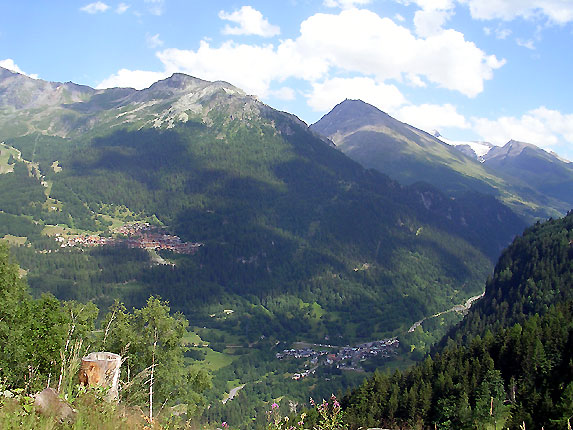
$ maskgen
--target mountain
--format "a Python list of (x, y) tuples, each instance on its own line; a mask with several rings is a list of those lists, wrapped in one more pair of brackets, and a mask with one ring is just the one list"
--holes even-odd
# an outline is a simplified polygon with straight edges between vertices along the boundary
[[(215, 323), (208, 315), (232, 308), (236, 313), (216, 324), (244, 339), (260, 336), (320, 338), (329, 334), (347, 340), (391, 333), (424, 316), (461, 302), (478, 291), (493, 260), (523, 224), (514, 214), (491, 197), (449, 199), (431, 186), (404, 187), (381, 174), (364, 168), (347, 158), (293, 115), (274, 110), (225, 82), (208, 82), (178, 73), (141, 91), (129, 89), (92, 90), (70, 84), (47, 83), (4, 72), (1, 85), (4, 90), (0, 134), (7, 173), (0, 176), (3, 231), (15, 243), (27, 243), (14, 249), (34, 292), (51, 291), (60, 298), (95, 299), (104, 304), (118, 297), (131, 304), (142, 305), (150, 294), (159, 294), (202, 326)], [(140, 250), (105, 247), (61, 248), (54, 235), (67, 239), (75, 234), (113, 235), (112, 229), (128, 221), (151, 222), (185, 241), (204, 244), (195, 255), (162, 254), (169, 264), (153, 264)], [(74, 89), (76, 95), (57, 98)]]
[[(541, 217), (558, 216), (570, 209), (573, 204), (572, 197), (566, 193), (557, 191), (571, 185), (567, 175), (560, 184), (547, 183), (554, 192), (547, 194), (543, 184), (546, 177), (540, 177), (538, 181), (531, 183), (524, 179), (528, 171), (524, 170), (517, 172), (523, 165), (516, 166), (516, 172), (509, 176), (494, 161), (488, 162), (487, 155), (483, 155), (484, 162), (480, 163), (474, 155), (476, 149), (482, 152), (485, 144), (480, 147), (456, 147), (449, 145), (436, 137), (409, 125), (398, 121), (373, 106), (358, 100), (345, 100), (311, 127), (313, 131), (331, 139), (341, 151), (367, 168), (374, 168), (405, 184), (411, 184), (422, 181), (432, 184), (448, 195), (458, 196), (470, 190), (495, 196), (514, 210), (529, 220)], [(562, 172), (564, 163), (553, 157), (556, 161), (555, 172), (557, 176)]]
[(565, 217), (530, 227), (503, 254), (498, 262), (492, 279), (487, 283), (485, 294), (454, 331), (454, 336), (445, 339), (439, 351), (406, 372), (392, 374), (376, 374), (344, 399), (346, 418), (349, 428), (390, 427), (486, 428), (490, 427), (559, 429), (568, 427), (573, 413), (573, 372), (571, 365), (573, 358), (573, 246), (573, 211)]
[(573, 296), (573, 215), (573, 211), (563, 218), (536, 224), (529, 228), (503, 252), (497, 264), (493, 275), (486, 285), (485, 295), (472, 307), (462, 323), (451, 330), (450, 337), (460, 340), (474, 337), (478, 335), (483, 336), (487, 329), (493, 331), (500, 328), (506, 328), (518, 323), (523, 324), (526, 319), (536, 314), (542, 315), (557, 303), (573, 302)]
[(483, 170), (480, 165), (473, 160), (461, 154), (456, 149), (425, 132), (395, 119), (371, 105), (359, 100), (345, 100), (309, 128), (314, 131), (331, 139), (342, 152), (368, 168), (374, 168), (405, 184), (410, 184), (423, 180), (447, 192), (461, 192), (469, 190), (492, 193), (496, 190), (487, 182), (492, 176)]
[(483, 163), (484, 161), (484, 156), (495, 146), (489, 142), (477, 141), (454, 141), (444, 138), (440, 133), (436, 130), (431, 134), (435, 137), (449, 145), (453, 146), (460, 151), (465, 155), (469, 157), (477, 160)]
[(484, 157), (484, 164), (496, 172), (502, 178), (509, 181), (515, 178), (526, 177), (528, 185), (549, 197), (568, 203), (569, 207), (573, 207), (573, 164), (564, 161), (558, 157), (531, 144), (512, 140), (502, 147), (494, 147)]

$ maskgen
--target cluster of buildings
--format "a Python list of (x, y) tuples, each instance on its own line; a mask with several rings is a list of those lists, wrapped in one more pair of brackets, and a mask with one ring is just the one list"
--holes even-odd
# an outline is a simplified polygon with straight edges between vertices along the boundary
[(185, 254), (192, 254), (196, 252), (199, 247), (204, 245), (201, 243), (183, 242), (178, 236), (167, 234), (152, 226), (148, 223), (132, 223), (121, 226), (114, 231), (120, 237), (104, 237), (97, 235), (86, 235), (72, 236), (65, 238), (59, 235), (56, 236), (56, 241), (59, 242), (61, 247), (86, 246), (123, 245), (132, 248), (136, 248), (160, 250), (169, 250), (176, 253)]
[(294, 373), (291, 379), (295, 380), (299, 380), (302, 379), (311, 374), (314, 374), (316, 370), (316, 366), (315, 368), (305, 370), (299, 373)]
[(55, 240), (59, 243), (62, 248), (68, 247), (81, 246), (98, 246), (111, 245), (116, 244), (116, 240), (110, 237), (101, 237), (97, 235), (83, 235), (64, 237), (60, 235), (56, 235)]
[[(336, 351), (316, 350), (311, 348), (297, 349), (286, 349), (276, 354), (276, 359), (283, 359), (288, 358), (309, 360), (310, 364), (316, 366), (312, 369), (293, 374), (292, 379), (298, 380), (303, 378), (314, 372), (316, 368), (320, 365), (334, 366), (339, 369), (362, 371), (360, 363), (366, 360), (377, 356), (390, 358), (389, 357), (397, 354), (399, 345), (398, 339), (394, 337), (389, 339), (379, 340), (362, 344), (352, 347), (349, 346), (341, 347)], [(326, 346), (330, 348), (337, 348), (330, 345)], [(324, 345), (318, 345), (319, 347)]]

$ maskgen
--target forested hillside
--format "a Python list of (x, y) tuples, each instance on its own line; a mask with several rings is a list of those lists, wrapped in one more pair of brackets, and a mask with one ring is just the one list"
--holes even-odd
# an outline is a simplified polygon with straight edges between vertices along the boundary
[[(491, 197), (477, 195), (451, 200), (426, 184), (407, 188), (374, 171), (364, 169), (308, 130), (307, 126), (293, 116), (271, 109), (226, 83), (212, 83), (177, 74), (142, 91), (126, 90), (93, 91), (64, 84), (43, 84), (18, 75), (5, 77), (16, 87), (4, 101), (4, 119), (15, 125), (4, 130), (7, 173), (0, 175), (2, 214), (6, 219), (3, 234), (16, 245), (15, 254), (28, 273), (28, 280), (35, 293), (49, 291), (63, 299), (93, 299), (106, 307), (116, 298), (141, 307), (151, 294), (159, 294), (201, 326), (214, 324), (250, 343), (262, 335), (284, 339), (336, 337), (342, 342), (388, 335), (429, 314), (449, 308), (478, 293), (494, 258), (524, 225), (516, 215)], [(63, 248), (54, 240), (78, 234), (113, 235), (112, 229), (128, 221), (144, 221), (163, 228), (185, 241), (204, 244), (194, 256), (164, 252), (153, 261), (142, 250), (120, 248)], [(208, 316), (231, 308), (234, 313), (218, 323)], [(18, 98), (18, 86), (34, 90), (25, 104)], [(40, 132), (45, 116), (52, 118), (52, 126)], [(37, 114), (38, 103), (46, 108), (41, 115)], [(69, 94), (65, 102), (59, 99), (61, 93)]]
[(391, 374), (377, 374), (345, 398), (346, 419), (351, 427), (372, 426), (419, 428), (486, 428), (490, 427), (563, 429), (567, 427), (573, 413), (573, 303), (572, 299), (573, 243), (573, 212), (564, 218), (535, 225), (529, 229), (504, 252), (497, 265), (493, 278), (487, 283), (485, 295), (451, 335), (456, 341), (450, 339), (442, 349), (408, 371)]
[(487, 330), (494, 331), (498, 328), (511, 326), (516, 323), (522, 323), (529, 317), (535, 314), (544, 315), (554, 304), (573, 300), (573, 213), (569, 213), (565, 218), (535, 224), (526, 230), (522, 236), (517, 237), (511, 246), (503, 252), (496, 266), (493, 276), (488, 280), (484, 298), (474, 305), (459, 327), (453, 327), (451, 335), (456, 341), (484, 334)]
[[(70, 84), (47, 83), (7, 72), (0, 75), (3, 91), (0, 103), (0, 236), (8, 241), (35, 298), (48, 291), (61, 300), (93, 301), (100, 309), (108, 309), (117, 300), (137, 309), (148, 307), (148, 297), (158, 295), (189, 320), (187, 361), (213, 375), (213, 389), (205, 393), (210, 420), (226, 419), (236, 427), (248, 428), (270, 401), (278, 398), (304, 405), (310, 395), (319, 398), (357, 384), (378, 365), (406, 366), (461, 317), (454, 312), (434, 323), (423, 347), (418, 343), (413, 357), (408, 344), (375, 360), (355, 358), (344, 371), (322, 356), (320, 365), (296, 359), (279, 360), (276, 354), (299, 345), (302, 349), (327, 342), (333, 354), (347, 346), (376, 341), (392, 342), (419, 320), (450, 309), (483, 292), (483, 284), (501, 250), (526, 226), (520, 218), (493, 197), (475, 193), (451, 198), (428, 184), (402, 185), (349, 159), (293, 115), (272, 109), (226, 82), (208, 82), (178, 73), (141, 91), (125, 89), (95, 90)], [(240, 386), (236, 401), (222, 402)]]

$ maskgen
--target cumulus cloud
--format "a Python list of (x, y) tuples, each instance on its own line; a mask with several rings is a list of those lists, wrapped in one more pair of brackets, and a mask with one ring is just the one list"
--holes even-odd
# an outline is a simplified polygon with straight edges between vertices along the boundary
[(371, 0), (324, 0), (323, 5), (330, 8), (339, 8), (346, 9), (353, 8), (359, 6), (363, 6), (371, 3)]
[(571, 146), (573, 143), (573, 114), (564, 114), (558, 111), (549, 109), (543, 106), (536, 109), (530, 110), (520, 117), (506, 116), (492, 120), (484, 118), (472, 118), (473, 128), (483, 139), (491, 142), (497, 145), (502, 145), (512, 139), (532, 143), (548, 150), (563, 141), (565, 141)]
[(13, 59), (3, 59), (5, 60), (0, 60), (0, 66), (13, 72), (19, 73), (27, 76), (34, 79), (38, 79), (38, 75), (36, 74), (29, 74), (21, 70), (19, 66), (15, 63)]
[(122, 69), (115, 73), (98, 84), (96, 88), (101, 89), (119, 87), (134, 88), (140, 90), (148, 87), (159, 80), (167, 78), (169, 75), (165, 72), (158, 72), (135, 70)]
[[(166, 73), (182, 72), (208, 80), (225, 80), (263, 98), (268, 96), (272, 87), (289, 79), (298, 79), (308, 82), (314, 90), (321, 85), (346, 82), (348, 84), (375, 85), (378, 90), (393, 88), (389, 81), (403, 82), (420, 87), (432, 85), (459, 92), (472, 98), (483, 91), (484, 81), (492, 78), (493, 72), (504, 64), (504, 60), (488, 55), (473, 43), (465, 39), (463, 34), (454, 30), (444, 30), (424, 38), (415, 36), (411, 30), (396, 23), (391, 18), (384, 18), (369, 10), (347, 9), (335, 14), (317, 13), (301, 23), (299, 36), (295, 39), (286, 39), (277, 44), (244, 44), (230, 40), (218, 45), (206, 40), (202, 40), (197, 50), (166, 49), (157, 53)], [(367, 79), (362, 81), (350, 79), (336, 81), (333, 77), (359, 76)], [(316, 97), (309, 97), (308, 101), (315, 107), (321, 104)]]
[(458, 91), (472, 98), (483, 90), (483, 81), (491, 78), (494, 70), (502, 66), (505, 62), (492, 55), (488, 56), (472, 42), (466, 41), (463, 34), (454, 30), (446, 30), (426, 38), (417, 38), (406, 28), (396, 24), (390, 19), (381, 17), (371, 11), (354, 9), (343, 11), (338, 15), (317, 14), (309, 18), (301, 24), (301, 35), (295, 42), (300, 52), (307, 57), (313, 57), (319, 59), (329, 67), (375, 76), (378, 81), (382, 82), (388, 79), (400, 80), (406, 75), (411, 74), (425, 77), (429, 81), (441, 87)]
[(376, 106), (382, 110), (389, 112), (395, 109), (406, 102), (405, 98), (396, 86), (376, 82), (374, 79), (363, 77), (355, 77), (353, 78), (338, 78), (330, 79), (312, 85), (312, 91), (306, 95), (309, 105), (313, 110), (321, 112), (329, 110), (346, 98), (351, 99), (359, 99)]
[(280, 27), (270, 24), (268, 20), (264, 18), (261, 12), (250, 6), (243, 6), (242, 8), (231, 13), (228, 13), (224, 11), (219, 11), (219, 18), (237, 24), (236, 26), (226, 25), (223, 30), (223, 34), (234, 35), (256, 35), (264, 37), (272, 37), (280, 34)]
[(435, 129), (452, 128), (468, 129), (470, 125), (464, 116), (457, 111), (456, 107), (450, 104), (439, 105), (433, 104), (423, 104), (421, 105), (408, 105), (401, 108), (395, 113), (396, 117), (400, 120), (428, 132)]
[(566, 0), (462, 0), (468, 3), (472, 17), (476, 19), (488, 20), (495, 19), (501, 19), (506, 21), (510, 21), (516, 18), (532, 19), (539, 18), (546, 18), (553, 23), (564, 24), (573, 21), (573, 2)]
[(170, 73), (178, 71), (209, 80), (225, 80), (241, 88), (247, 92), (266, 98), (272, 81), (281, 77), (280, 64), (280, 57), (272, 45), (258, 46), (254, 45), (240, 44), (230, 41), (226, 42), (218, 47), (213, 47), (206, 41), (202, 41), (196, 51), (191, 50), (167, 49), (158, 53), (158, 57)]
[(452, 15), (454, 13), (450, 10), (426, 9), (416, 11), (414, 18), (414, 23), (417, 35), (421, 37), (428, 37), (442, 31), (443, 26)]
[(90, 14), (94, 14), (98, 13), (105, 12), (111, 7), (105, 3), (101, 1), (96, 1), (98, 2), (91, 3), (86, 5), (79, 9), (82, 11)]

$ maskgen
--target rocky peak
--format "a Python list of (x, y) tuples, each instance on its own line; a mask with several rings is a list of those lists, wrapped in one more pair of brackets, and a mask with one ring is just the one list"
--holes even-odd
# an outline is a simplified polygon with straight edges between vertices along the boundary
[(326, 115), (317, 122), (311, 126), (311, 129), (325, 136), (332, 137), (336, 135), (343, 135), (349, 132), (353, 132), (365, 127), (376, 128), (383, 127), (394, 128), (404, 126), (404, 124), (394, 119), (384, 112), (373, 106), (360, 100), (354, 100), (346, 99), (335, 107)]

